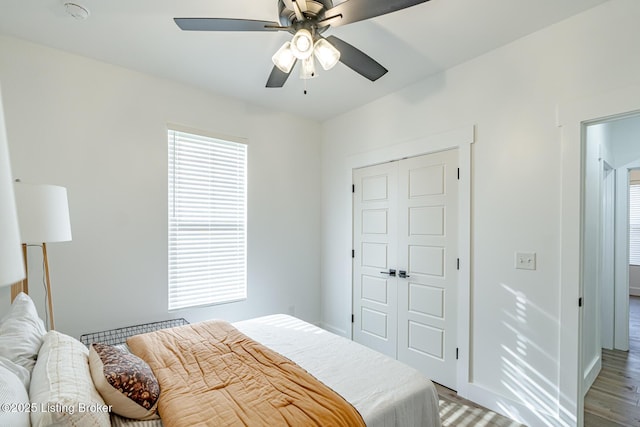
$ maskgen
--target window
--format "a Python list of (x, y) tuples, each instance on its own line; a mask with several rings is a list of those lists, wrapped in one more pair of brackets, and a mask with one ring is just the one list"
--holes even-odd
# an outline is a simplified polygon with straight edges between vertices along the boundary
[(636, 181), (631, 181), (629, 189), (629, 265), (640, 265), (640, 182)]
[(247, 182), (246, 178), (247, 150), (246, 144), (170, 129), (168, 133), (168, 162), (169, 252), (168, 266), (169, 288), (169, 310), (229, 302), (245, 299), (247, 294), (246, 277), (246, 204)]

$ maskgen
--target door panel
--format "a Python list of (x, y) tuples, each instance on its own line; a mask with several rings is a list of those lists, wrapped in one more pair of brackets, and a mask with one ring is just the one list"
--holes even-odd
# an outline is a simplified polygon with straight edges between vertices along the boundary
[(396, 209), (397, 167), (392, 162), (363, 169), (354, 170), (353, 181), (355, 188), (353, 200), (353, 246), (354, 250), (353, 269), (353, 300), (354, 308), (353, 339), (392, 357), (397, 357), (397, 278), (382, 273), (392, 268), (397, 256), (397, 228)]
[(457, 149), (404, 160), (399, 164), (398, 227), (399, 238), (398, 269), (407, 271), (408, 279), (398, 279), (399, 304), (398, 313), (398, 359), (415, 367), (431, 379), (454, 390), (456, 386), (457, 278), (457, 224), (458, 212)]
[(409, 235), (414, 236), (425, 235), (442, 236), (444, 233), (444, 217), (445, 211), (444, 206), (428, 206), (426, 207), (417, 207), (409, 208)]
[(364, 275), (362, 278), (362, 288), (361, 293), (362, 299), (383, 304), (388, 304), (388, 289), (387, 280), (377, 277), (368, 276)]
[(409, 297), (408, 298), (408, 306), (409, 312), (431, 316), (435, 318), (442, 318), (444, 313), (444, 290), (438, 287), (423, 285), (415, 283), (410, 283), (408, 286)]
[(418, 322), (408, 321), (408, 338), (409, 336), (408, 348), (414, 352), (428, 357), (442, 360), (443, 356), (444, 336), (444, 331), (439, 328), (434, 328)]
[(435, 247), (427, 246), (411, 245), (409, 248), (409, 255), (407, 264), (408, 266), (408, 271), (415, 274), (422, 274), (434, 276), (443, 276), (444, 272), (444, 263), (445, 247)]

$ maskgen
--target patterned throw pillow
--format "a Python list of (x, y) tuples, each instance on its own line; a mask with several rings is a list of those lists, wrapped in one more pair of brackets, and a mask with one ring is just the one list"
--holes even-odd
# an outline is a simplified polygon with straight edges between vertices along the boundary
[(119, 348), (103, 344), (96, 343), (91, 345), (89, 356), (91, 374), (95, 386), (103, 398), (106, 404), (111, 405), (113, 413), (129, 418), (143, 420), (157, 418), (156, 409), (160, 391), (158, 383), (148, 364), (138, 357)]

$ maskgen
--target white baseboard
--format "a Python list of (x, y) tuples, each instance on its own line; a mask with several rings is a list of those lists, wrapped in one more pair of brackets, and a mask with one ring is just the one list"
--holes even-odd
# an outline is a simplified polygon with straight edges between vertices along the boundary
[(561, 420), (557, 412), (553, 413), (549, 411), (542, 412), (539, 407), (534, 407), (535, 403), (530, 396), (523, 396), (526, 403), (514, 400), (498, 394), (486, 388), (476, 384), (469, 383), (464, 386), (465, 394), (459, 393), (460, 396), (479, 404), (495, 412), (510, 418), (529, 427), (575, 427), (575, 421), (571, 424)]
[(584, 376), (583, 387), (584, 394), (586, 395), (587, 391), (590, 389), (597, 377), (601, 370), (602, 364), (602, 358), (599, 354), (591, 363), (588, 367)]
[(344, 330), (340, 328), (338, 328), (325, 322), (320, 322), (320, 326), (321, 328), (338, 335), (345, 337), (350, 338), (349, 334)]
[(632, 296), (640, 296), (640, 288), (636, 287), (630, 287), (629, 290), (629, 294)]

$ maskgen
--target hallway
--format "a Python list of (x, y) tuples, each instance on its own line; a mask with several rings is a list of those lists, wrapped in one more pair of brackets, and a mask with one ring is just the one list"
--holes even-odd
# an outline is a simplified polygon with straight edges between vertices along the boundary
[(617, 350), (602, 350), (602, 370), (585, 397), (585, 427), (601, 427), (640, 426), (640, 297), (630, 297), (630, 337), (629, 341), (630, 351), (626, 352)]

